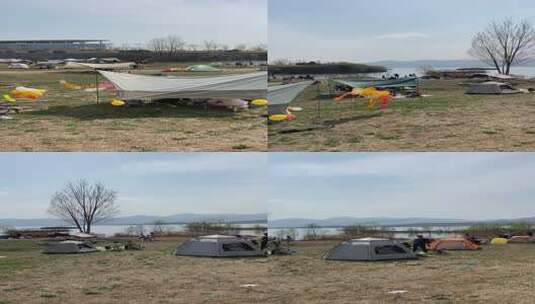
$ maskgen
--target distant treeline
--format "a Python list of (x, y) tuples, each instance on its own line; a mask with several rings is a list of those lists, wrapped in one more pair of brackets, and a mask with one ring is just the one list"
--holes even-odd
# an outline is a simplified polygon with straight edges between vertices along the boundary
[(186, 50), (180, 51), (172, 54), (168, 53), (159, 53), (149, 50), (116, 50), (94, 51), (25, 51), (19, 52), (10, 50), (0, 51), (0, 58), (16, 58), (34, 61), (56, 60), (70, 58), (78, 59), (114, 57), (124, 61), (134, 61), (139, 63), (158, 62), (230, 62), (234, 61), (238, 62), (267, 61), (267, 51), (238, 50), (210, 50), (212, 51), (202, 50), (196, 51)]
[(269, 66), (269, 73), (272, 75), (291, 75), (300, 74), (304, 75), (311, 74), (357, 74), (380, 73), (386, 72), (387, 68), (380, 66), (373, 66), (364, 64), (344, 63), (309, 63), (305, 64), (279, 65), (277, 64)]
[(530, 223), (524, 223), (520, 222), (518, 223), (513, 223), (508, 225), (498, 224), (479, 224), (471, 226), (467, 229), (466, 228), (466, 233), (477, 236), (482, 237), (494, 237), (504, 235), (525, 235), (530, 234), (535, 232), (535, 225)]

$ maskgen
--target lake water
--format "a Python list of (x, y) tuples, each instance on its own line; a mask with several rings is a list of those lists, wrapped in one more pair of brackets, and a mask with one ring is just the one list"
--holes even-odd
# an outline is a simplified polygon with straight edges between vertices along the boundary
[[(459, 235), (455, 231), (463, 230), (468, 228), (468, 226), (433, 226), (431, 227), (392, 227), (384, 228), (393, 232), (392, 238), (406, 239), (413, 238), (418, 234), (421, 234), (426, 237), (433, 238), (450, 237)], [(269, 228), (269, 235), (271, 236), (284, 238), (288, 235), (297, 240), (303, 240), (306, 235), (310, 234), (311, 230), (306, 228)], [(319, 228), (315, 230), (317, 236), (338, 236), (343, 234), (343, 228)], [(413, 233), (409, 233), (406, 231), (423, 231), (420, 233), (419, 232)]]
[[(394, 68), (390, 69), (386, 74), (387, 75), (399, 74), (401, 76), (412, 74), (416, 74), (418, 76), (424, 76), (424, 72), (422, 67), (412, 67), (410, 68)], [(511, 74), (524, 76), (527, 77), (535, 77), (535, 67), (512, 67)], [(435, 68), (438, 70), (455, 70), (459, 67), (450, 67), (442, 68)], [(384, 74), (381, 73), (372, 75), (375, 77), (380, 77)], [(490, 74), (495, 74), (495, 71), (489, 71)]]

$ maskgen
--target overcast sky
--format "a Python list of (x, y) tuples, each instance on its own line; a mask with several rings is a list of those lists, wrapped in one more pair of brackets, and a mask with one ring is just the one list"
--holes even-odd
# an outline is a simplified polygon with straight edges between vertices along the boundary
[(213, 40), (231, 46), (241, 43), (252, 45), (267, 42), (267, 0), (120, 0), (94, 0), (88, 1), (66, 0), (6, 0), (1, 2), (3, 27), (1, 39), (84, 39), (111, 39), (118, 47), (125, 43), (145, 43), (153, 38), (177, 34), (189, 43), (201, 44), (205, 40)]
[(61, 189), (69, 180), (85, 178), (91, 181), (100, 181), (118, 192), (117, 202), (120, 206), (122, 216), (133, 215), (171, 215), (179, 213), (266, 213), (266, 201), (265, 172), (267, 155), (261, 153), (233, 154), (203, 153), (181, 154), (147, 153), (76, 153), (72, 154), (22, 153), (0, 153), (0, 218), (30, 218), (49, 217), (46, 213), (50, 199), (54, 192)]
[(366, 62), (385, 60), (450, 59), (468, 59), (467, 51), (473, 34), (485, 28), (491, 20), (500, 20), (506, 17), (535, 21), (535, 2), (519, 0), (451, 0), (447, 1), (409, 0), (404, 1), (394, 0), (291, 0), (269, 0), (269, 52), (270, 60), (283, 58), (297, 60), (303, 59), (308, 60)]
[(418, 217), (451, 218), (478, 220), (535, 216), (535, 154), (495, 153), (453, 153), (449, 154), (421, 153), (404, 154), (376, 153), (338, 153), (330, 154), (312, 153), (308, 154), (299, 153), (295, 154), (269, 154), (269, 210), (271, 219), (289, 218), (294, 217), (320, 219), (345, 216), (362, 217)]

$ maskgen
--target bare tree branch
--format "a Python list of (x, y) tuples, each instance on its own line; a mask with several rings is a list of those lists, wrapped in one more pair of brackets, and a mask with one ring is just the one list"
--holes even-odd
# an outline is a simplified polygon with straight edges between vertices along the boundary
[(486, 63), (495, 67), (499, 73), (509, 75), (511, 71), (511, 66), (522, 64), (531, 61), (535, 59), (535, 29), (531, 23), (526, 20), (516, 23), (511, 19), (507, 19), (501, 22), (491, 22), (489, 26), (483, 31), (476, 34), (472, 40), (472, 46), (469, 52), (470, 55), (481, 60)]
[(91, 233), (91, 227), (95, 224), (106, 221), (114, 217), (120, 212), (115, 202), (116, 198), (116, 192), (105, 187), (102, 183), (98, 182), (92, 185), (85, 180), (80, 180), (76, 182), (68, 182), (64, 188), (53, 195), (48, 209), (48, 213), (76, 226), (80, 232), (87, 233)]
[(211, 40), (207, 40), (203, 42), (204, 48), (207, 51), (213, 51), (217, 50), (218, 46), (218, 45), (215, 41)]

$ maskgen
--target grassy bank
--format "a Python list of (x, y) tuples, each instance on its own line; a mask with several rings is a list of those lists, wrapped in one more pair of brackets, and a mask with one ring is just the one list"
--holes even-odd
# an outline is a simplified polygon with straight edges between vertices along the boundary
[(265, 118), (261, 117), (266, 111), (263, 107), (235, 113), (219, 109), (158, 104), (142, 107), (114, 108), (109, 105), (109, 94), (104, 92), (101, 97), (101, 104), (96, 104), (96, 94), (90, 92), (66, 90), (59, 84), (60, 79), (83, 84), (95, 84), (95, 75), (90, 73), (46, 71), (2, 71), (0, 75), (0, 92), (7, 92), (12, 85), (44, 88), (48, 91), (43, 99), (37, 102), (19, 102), (25, 109), (23, 113), (13, 115), (13, 120), (0, 120), (1, 151), (200, 151), (231, 151), (266, 150), (266, 129)]
[[(321, 112), (318, 118), (317, 106), (319, 98), (317, 87), (309, 87), (292, 105), (302, 107), (304, 111), (295, 113), (298, 117), (294, 121), (269, 126), (269, 150), (274, 151), (529, 151), (535, 149), (535, 119), (531, 114), (535, 113), (535, 94), (507, 95), (465, 95), (466, 86), (459, 85), (463, 80), (429, 80), (422, 83), (422, 93), (431, 96), (423, 98), (394, 100), (385, 111), (376, 110), (368, 111), (366, 99), (347, 99), (338, 104), (330, 99), (321, 99)], [(523, 83), (519, 87), (534, 87), (534, 83)], [(328, 92), (328, 87), (322, 86), (321, 91)], [(310, 127), (322, 127), (310, 130)]]

